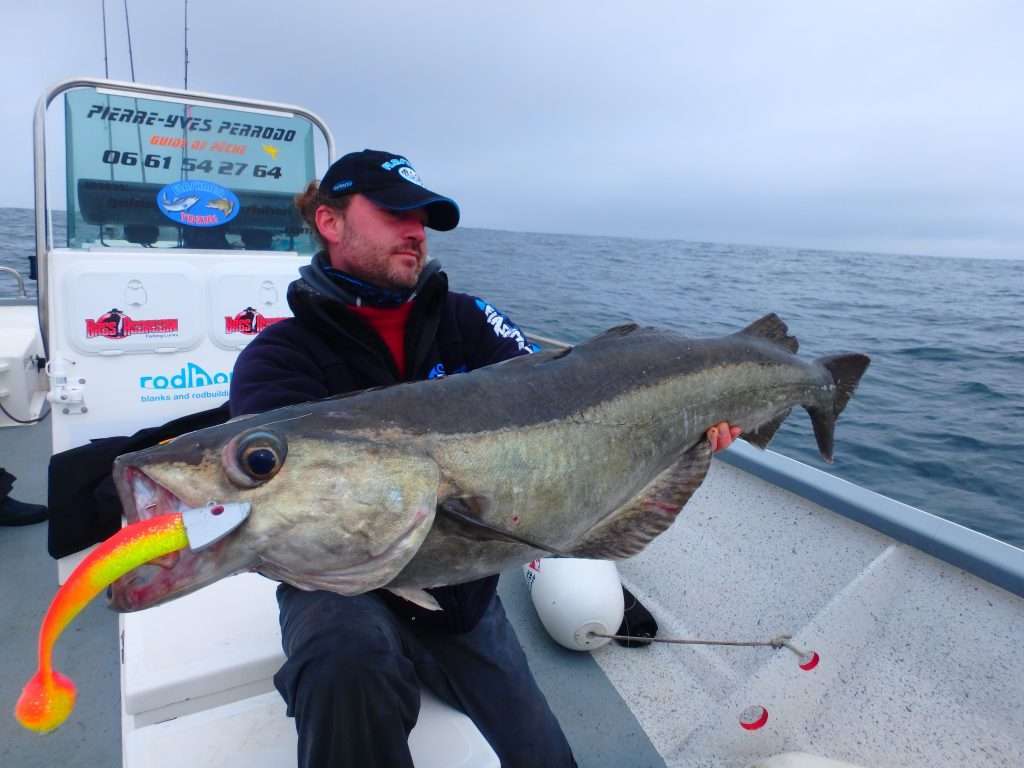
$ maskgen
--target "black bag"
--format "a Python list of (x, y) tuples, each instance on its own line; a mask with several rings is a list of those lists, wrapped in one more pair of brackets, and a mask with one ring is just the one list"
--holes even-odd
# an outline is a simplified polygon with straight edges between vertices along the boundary
[(0, 502), (6, 499), (12, 490), (14, 481), (17, 480), (15, 476), (5, 470), (4, 468), (0, 467)]
[(48, 504), (49, 508), (48, 551), (53, 558), (64, 557), (108, 538), (121, 528), (122, 510), (112, 478), (112, 465), (117, 456), (150, 447), (160, 442), (189, 432), (224, 423), (230, 418), (229, 404), (226, 402), (217, 408), (190, 414), (156, 427), (145, 428), (130, 436), (119, 436), (96, 439), (85, 445), (53, 455), (50, 459), (48, 477)]
[(646, 607), (627, 589), (623, 585), (624, 605), (624, 618), (616, 634), (630, 636), (630, 640), (616, 639), (616, 643), (626, 648), (642, 647), (651, 645), (650, 641), (642, 638), (653, 638), (657, 635), (658, 629), (657, 621)]

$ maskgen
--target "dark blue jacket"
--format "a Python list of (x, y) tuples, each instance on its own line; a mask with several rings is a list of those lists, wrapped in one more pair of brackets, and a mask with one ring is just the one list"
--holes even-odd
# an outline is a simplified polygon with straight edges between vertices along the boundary
[[(347, 309), (353, 298), (344, 287), (325, 273), (322, 254), (300, 271), (303, 277), (289, 285), (288, 302), (295, 316), (265, 328), (238, 357), (231, 381), (230, 404), (232, 416), (262, 412), (284, 406), (400, 381), (396, 366), (384, 342), (364, 320)], [(447, 276), (431, 261), (417, 287), (406, 330), (406, 380), (419, 380), (468, 371), (530, 352), (531, 347), (519, 329), (490, 305), (469, 295), (448, 291)], [(379, 593), (398, 612), (422, 622), (452, 632), (466, 632), (476, 624), (496, 590), (497, 575), (472, 582), (429, 590), (443, 608), (442, 612), (424, 610), (385, 591)]]

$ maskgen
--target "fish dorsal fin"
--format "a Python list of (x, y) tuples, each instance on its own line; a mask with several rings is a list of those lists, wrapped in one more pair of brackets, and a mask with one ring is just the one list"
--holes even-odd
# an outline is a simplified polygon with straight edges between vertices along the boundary
[(735, 335), (744, 335), (769, 340), (778, 344), (794, 354), (798, 351), (799, 343), (796, 338), (788, 334), (788, 327), (785, 322), (774, 313), (770, 313), (755, 321)]
[(580, 544), (574, 547), (570, 553), (571, 557), (598, 559), (621, 559), (637, 555), (656, 537), (671, 526), (679, 512), (702, 482), (710, 466), (711, 452), (709, 442), (703, 438), (680, 457), (678, 461), (660, 473), (632, 499), (609, 515), (586, 534)]
[(542, 551), (554, 556), (568, 556), (564, 552), (487, 523), (480, 519), (481, 512), (487, 508), (487, 499), (477, 496), (453, 496), (447, 498), (438, 504), (437, 511), (439, 519), (446, 519), (460, 528), (469, 535), (480, 540), (497, 540), (524, 545), (530, 548)]
[(598, 342), (603, 340), (617, 338), (631, 334), (635, 332), (639, 329), (639, 325), (631, 322), (612, 327), (591, 338), (587, 343)]

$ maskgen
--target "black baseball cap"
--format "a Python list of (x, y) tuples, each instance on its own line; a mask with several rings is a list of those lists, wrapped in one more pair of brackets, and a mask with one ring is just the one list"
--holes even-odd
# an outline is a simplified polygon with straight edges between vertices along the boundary
[(456, 228), (460, 217), (459, 207), (454, 200), (426, 189), (412, 165), (404, 156), (380, 150), (365, 149), (360, 152), (349, 153), (334, 162), (323, 176), (319, 189), (321, 194), (328, 198), (338, 198), (351, 194), (362, 194), (378, 206), (390, 210), (400, 211), (424, 208), (427, 215), (426, 225), (436, 230), (445, 231)]

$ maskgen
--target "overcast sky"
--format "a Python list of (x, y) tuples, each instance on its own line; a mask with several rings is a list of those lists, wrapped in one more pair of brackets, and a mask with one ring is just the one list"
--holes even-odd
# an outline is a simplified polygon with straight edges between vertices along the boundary
[[(341, 152), (373, 146), (409, 156), (427, 185), (460, 201), (465, 226), (527, 231), (597, 234), (942, 255), (1024, 257), (1024, 3), (979, 0), (704, 2), (453, 1), (364, 3), (305, 0), (191, 0), (189, 87), (199, 90), (301, 104), (328, 122)], [(0, 138), (7, 164), (0, 205), (32, 207), (31, 120), (35, 102), (46, 87), (73, 75), (104, 75), (101, 0), (6, 3), (0, 49), (6, 75)], [(183, 0), (128, 0), (137, 81), (176, 87), (183, 81)], [(130, 80), (123, 0), (106, 0), (110, 77)]]

